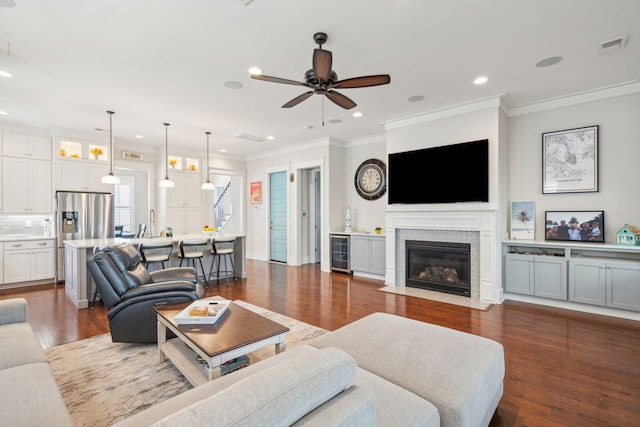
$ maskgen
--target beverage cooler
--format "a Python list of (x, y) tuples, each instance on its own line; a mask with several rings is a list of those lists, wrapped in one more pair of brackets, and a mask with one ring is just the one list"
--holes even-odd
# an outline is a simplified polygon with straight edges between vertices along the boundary
[(348, 235), (331, 234), (330, 237), (331, 263), (331, 270), (340, 272), (351, 273), (350, 258), (350, 236)]

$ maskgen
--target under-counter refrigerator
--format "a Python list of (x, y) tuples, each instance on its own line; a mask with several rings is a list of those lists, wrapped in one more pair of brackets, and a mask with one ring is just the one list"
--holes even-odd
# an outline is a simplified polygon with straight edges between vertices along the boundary
[(76, 192), (56, 192), (55, 204), (56, 208), (55, 216), (56, 226), (56, 282), (62, 282), (65, 277), (65, 255), (64, 240), (76, 240), (110, 238), (114, 238), (114, 207), (113, 198), (110, 193)]

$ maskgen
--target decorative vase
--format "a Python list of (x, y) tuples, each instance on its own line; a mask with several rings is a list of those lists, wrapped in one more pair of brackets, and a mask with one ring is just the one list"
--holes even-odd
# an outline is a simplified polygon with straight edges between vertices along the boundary
[(347, 211), (345, 219), (345, 232), (350, 232), (352, 231), (351, 224), (352, 226), (351, 219), (351, 215), (350, 208), (348, 208)]

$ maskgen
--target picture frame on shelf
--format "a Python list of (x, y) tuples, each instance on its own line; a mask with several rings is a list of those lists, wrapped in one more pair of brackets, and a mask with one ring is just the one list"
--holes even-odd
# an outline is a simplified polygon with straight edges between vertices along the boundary
[(535, 207), (533, 201), (513, 201), (511, 208), (511, 228), (510, 237), (514, 240), (535, 240)]
[(552, 132), (542, 133), (543, 157), (543, 167), (542, 180), (543, 194), (594, 192), (598, 192), (598, 125)]
[(605, 243), (605, 234), (604, 211), (599, 210), (593, 211), (545, 211), (545, 241), (568, 241), (578, 243)]
[(261, 181), (250, 182), (250, 189), (251, 203), (254, 204), (261, 204)]

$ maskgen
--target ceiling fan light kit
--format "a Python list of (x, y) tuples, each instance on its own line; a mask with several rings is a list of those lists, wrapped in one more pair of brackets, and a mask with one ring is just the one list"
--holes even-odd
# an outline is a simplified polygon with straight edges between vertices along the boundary
[(313, 50), (312, 67), (305, 74), (304, 82), (257, 74), (251, 74), (252, 79), (284, 84), (303, 86), (312, 89), (296, 97), (284, 104), (281, 108), (290, 108), (297, 105), (315, 94), (322, 95), (340, 107), (348, 110), (354, 108), (357, 104), (352, 100), (333, 89), (344, 89), (368, 87), (382, 85), (390, 83), (390, 76), (386, 74), (357, 77), (339, 80), (337, 74), (332, 68), (332, 52), (321, 48), (328, 38), (327, 33), (319, 32), (314, 34), (313, 38), (318, 47)]

